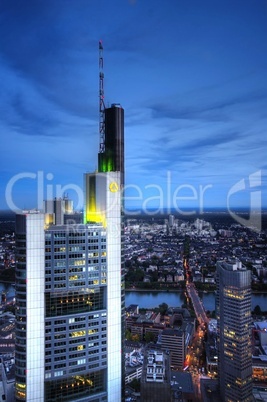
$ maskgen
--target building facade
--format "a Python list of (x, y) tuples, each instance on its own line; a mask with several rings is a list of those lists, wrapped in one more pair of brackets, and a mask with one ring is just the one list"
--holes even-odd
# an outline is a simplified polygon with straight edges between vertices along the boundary
[(112, 205), (110, 211), (106, 213), (106, 227), (100, 223), (84, 225), (53, 225), (44, 230), (45, 219), (44, 214), (32, 213), (17, 215), (16, 229), (17, 245), (16, 294), (17, 303), (16, 348), (16, 401), (23, 401), (105, 401), (121, 400), (122, 381), (121, 352), (121, 316), (121, 257), (120, 230), (115, 237), (113, 232), (107, 234), (109, 225), (114, 228), (119, 222), (120, 210), (119, 194), (111, 193)]
[(141, 393), (140, 402), (160, 402), (171, 401), (171, 377), (169, 355), (159, 350), (147, 350), (145, 354), (141, 379)]
[[(16, 242), (17, 256), (16, 279), (16, 298), (17, 302), (15, 358), (16, 372), (15, 391), (16, 401), (25, 401), (51, 402), (55, 401), (96, 402), (120, 402), (124, 397), (124, 340), (125, 324), (124, 254), (123, 197), (124, 173), (124, 110), (118, 105), (112, 105), (105, 113), (105, 149), (99, 156), (99, 172), (85, 174), (85, 192), (84, 223), (62, 224), (61, 207), (60, 202), (60, 220), (48, 219), (46, 214), (34, 212), (18, 214), (16, 221)], [(52, 204), (54, 213), (57, 205)]]
[(184, 366), (185, 359), (186, 353), (186, 331), (183, 325), (181, 329), (173, 329), (167, 328), (162, 331), (161, 338), (161, 342), (162, 350), (167, 351), (170, 355), (170, 362), (171, 368), (183, 370)]
[(252, 393), (252, 361), (251, 338), (251, 271), (247, 270), (239, 261), (218, 261), (216, 269), (217, 292), (216, 295), (216, 308), (218, 332), (218, 373), (221, 397), (224, 402), (248, 402), (253, 400)]
[(16, 330), (15, 353), (15, 396), (17, 401), (33, 401), (35, 397), (41, 401), (44, 401), (45, 355), (45, 299), (44, 295), (45, 285), (45, 267), (44, 214), (30, 213), (16, 216), (16, 257), (17, 261), (16, 268)]
[(97, 172), (84, 174), (84, 209), (83, 224), (73, 213), (71, 202), (65, 198), (44, 202), (44, 213), (32, 212), (18, 214), (16, 220), (16, 248), (17, 252), (16, 279), (16, 298), (17, 302), (15, 358), (15, 393), (16, 401), (25, 401), (51, 402), (55, 401), (96, 402), (119, 402), (124, 399), (124, 354), (125, 314), (124, 263), (124, 209), (123, 200), (124, 178), (124, 109), (118, 104), (112, 104), (110, 108), (104, 108), (102, 96), (103, 75), (100, 71), (101, 92), (100, 97), (101, 108), (100, 129), (101, 136)]

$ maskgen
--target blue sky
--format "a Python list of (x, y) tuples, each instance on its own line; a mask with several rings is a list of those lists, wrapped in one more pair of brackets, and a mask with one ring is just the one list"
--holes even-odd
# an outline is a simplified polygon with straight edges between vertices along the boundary
[(83, 173), (96, 170), (99, 145), (98, 120), (98, 41), (102, 39), (104, 48), (105, 104), (120, 103), (125, 111), (126, 201), (126, 207), (174, 207), (178, 210), (217, 207), (250, 207), (267, 206), (266, 176), (267, 81), (267, 0), (112, 0), (2, 0), (0, 4), (0, 65), (1, 199), (0, 207), (34, 208), (42, 197), (56, 196), (65, 191), (80, 206), (80, 192), (83, 186)]

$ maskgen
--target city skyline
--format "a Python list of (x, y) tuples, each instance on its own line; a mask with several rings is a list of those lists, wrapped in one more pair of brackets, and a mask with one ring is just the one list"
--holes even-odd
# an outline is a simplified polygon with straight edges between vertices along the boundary
[(186, 208), (237, 207), (258, 208), (261, 202), (266, 208), (266, 141), (265, 137), (267, 92), (266, 65), (267, 3), (263, 0), (256, 1), (246, 0), (240, 4), (227, 1), (175, 2), (122, 0), (93, 2), (79, 0), (75, 2), (57, 1), (36, 2), (31, 0), (24, 4), (14, 0), (1, 2), (0, 8), (1, 14), (0, 74), (2, 79), (0, 129), (6, 140), (2, 145), (1, 165), (2, 177), (0, 210), (14, 205), (19, 208), (34, 208), (40, 200), (60, 195), (64, 189), (76, 202), (76, 207), (84, 204), (79, 200), (83, 188), (82, 173), (97, 169), (95, 150), (99, 148), (98, 111), (98, 41), (103, 39), (104, 53), (104, 86), (106, 107), (119, 102), (125, 110), (125, 160), (126, 208), (173, 208), (182, 211)]

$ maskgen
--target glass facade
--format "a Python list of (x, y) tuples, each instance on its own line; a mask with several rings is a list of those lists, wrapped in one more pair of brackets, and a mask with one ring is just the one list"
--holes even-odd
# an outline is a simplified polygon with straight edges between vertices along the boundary
[(105, 108), (105, 149), (103, 153), (99, 153), (98, 158), (98, 166), (99, 172), (114, 172), (119, 171), (121, 174), (121, 182), (124, 186), (124, 109), (118, 104), (112, 104), (110, 108)]
[[(104, 369), (99, 371), (95, 371), (86, 375), (80, 375), (78, 374), (68, 378), (63, 378), (53, 381), (46, 381), (45, 388), (46, 402), (71, 401), (76, 400), (93, 401), (105, 401), (107, 400), (105, 395), (106, 391), (106, 373)], [(95, 399), (95, 395), (99, 395), (97, 399)]]
[(224, 262), (217, 262), (217, 283), (216, 306), (218, 333), (218, 374), (220, 385), (220, 391), (222, 399), (227, 402), (249, 402), (253, 400), (252, 391), (252, 360), (251, 337), (251, 271), (246, 270), (240, 262)]
[(45, 401), (54, 401), (56, 396), (63, 401), (81, 400), (86, 397), (88, 401), (97, 397), (101, 400), (106, 400), (107, 352), (107, 293), (106, 232), (101, 225), (79, 225), (78, 229), (74, 227), (52, 227), (45, 232), (45, 267), (46, 271), (45, 310)]
[[(16, 220), (21, 223), (17, 228), (17, 261), (16, 278), (17, 316), (16, 345), (16, 401), (23, 401), (36, 400), (32, 393), (34, 389), (29, 387), (31, 381), (30, 360), (35, 361), (35, 368), (38, 387), (43, 388), (40, 384), (40, 375), (44, 377), (43, 389), (38, 400), (42, 401), (107, 401), (107, 287), (108, 283), (107, 268), (106, 230), (100, 225), (79, 225), (78, 229), (67, 226), (53, 226), (44, 231), (44, 219), (42, 214), (38, 217), (41, 223), (38, 235), (34, 229), (34, 238), (40, 239), (39, 251), (30, 247), (32, 234), (28, 227), (29, 216), (19, 215)], [(30, 260), (38, 258), (39, 253), (42, 257), (42, 273), (41, 278), (34, 281), (34, 286), (43, 284), (43, 290), (38, 297), (43, 300), (43, 310), (38, 307), (38, 298), (33, 301), (29, 299), (31, 279), (29, 275)], [(42, 321), (44, 326), (38, 326), (39, 334), (34, 341), (30, 338), (35, 329), (28, 326), (27, 319), (32, 309), (36, 310), (35, 322)], [(43, 361), (38, 354), (42, 349)]]

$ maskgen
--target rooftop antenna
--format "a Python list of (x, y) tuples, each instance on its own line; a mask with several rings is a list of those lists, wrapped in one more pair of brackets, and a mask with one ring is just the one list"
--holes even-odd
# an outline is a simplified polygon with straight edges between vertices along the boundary
[(100, 143), (100, 147), (99, 152), (102, 153), (105, 151), (105, 114), (104, 93), (104, 82), (103, 61), (103, 47), (102, 40), (100, 40), (99, 43), (99, 125)]

